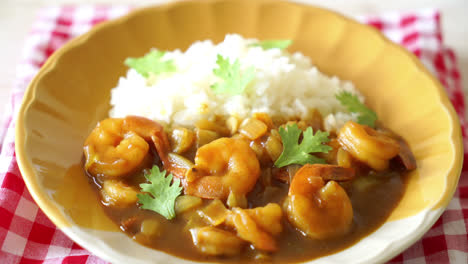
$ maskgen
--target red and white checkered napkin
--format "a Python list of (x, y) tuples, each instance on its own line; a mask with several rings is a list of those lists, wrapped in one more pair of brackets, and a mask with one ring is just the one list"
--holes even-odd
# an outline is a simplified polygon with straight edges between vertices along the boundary
[[(25, 186), (16, 161), (14, 147), (15, 143), (14, 131), (16, 114), (18, 110), (26, 87), (48, 56), (70, 39), (85, 32), (95, 24), (121, 15), (129, 11), (130, 7), (82, 6), (59, 7), (46, 8), (41, 11), (25, 43), (23, 59), (18, 68), (18, 74), (8, 107), (6, 121), (0, 129), (0, 263), (107, 263), (82, 248), (67, 237), (51, 222), (37, 206)], [(468, 143), (468, 137), (466, 133), (465, 108), (460, 76), (453, 51), (443, 46), (440, 24), (440, 14), (433, 10), (423, 10), (409, 13), (391, 13), (373, 17), (358, 17), (361, 21), (377, 28), (394, 41), (403, 45), (418, 56), (425, 65), (440, 79), (460, 118), (463, 130), (464, 141)], [(468, 263), (467, 227), (468, 223), (468, 163), (463, 170), (458, 189), (444, 214), (424, 237), (400, 255), (393, 259), (390, 263)], [(467, 151), (464, 160), (468, 162)]]

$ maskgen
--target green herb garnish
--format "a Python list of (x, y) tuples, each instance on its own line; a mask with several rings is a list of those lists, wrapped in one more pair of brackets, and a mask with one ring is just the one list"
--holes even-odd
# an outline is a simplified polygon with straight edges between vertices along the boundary
[(292, 40), (263, 40), (265, 41), (261, 41), (258, 43), (254, 43), (249, 46), (258, 46), (265, 50), (276, 48), (280, 49), (281, 50), (285, 49), (291, 45), (292, 44)]
[(163, 60), (162, 58), (166, 52), (157, 50), (153, 50), (144, 56), (139, 58), (127, 58), (124, 63), (129, 67), (135, 69), (138, 73), (147, 78), (153, 75), (157, 75), (163, 73), (172, 72), (177, 71), (173, 60)]
[(173, 177), (170, 173), (166, 178), (166, 171), (160, 172), (158, 166), (153, 166), (149, 174), (145, 174), (145, 178), (151, 183), (146, 183), (140, 184), (141, 190), (146, 193), (137, 195), (139, 204), (141, 204), (141, 208), (154, 211), (160, 214), (169, 220), (175, 218), (175, 211), (174, 207), (176, 198), (181, 194), (182, 189), (179, 178), (174, 180), (171, 186), (171, 184)]
[(255, 70), (252, 66), (245, 69), (241, 74), (240, 67), (240, 63), (238, 59), (237, 59), (231, 64), (228, 59), (218, 54), (216, 64), (217, 62), (218, 68), (213, 69), (213, 74), (218, 77), (222, 80), (210, 86), (214, 92), (219, 94), (223, 93), (233, 95), (241, 94), (245, 89), (249, 82), (254, 78), (255, 74)]
[(282, 127), (279, 128), (279, 132), (283, 145), (283, 151), (275, 163), (275, 167), (283, 167), (292, 164), (299, 164), (301, 165), (319, 163), (325, 163), (325, 161), (309, 153), (327, 153), (333, 148), (323, 143), (329, 142), (329, 132), (316, 131), (315, 136), (311, 127), (308, 127), (303, 133), (303, 139), (299, 144), (299, 139), (302, 132), (295, 123), (289, 126), (285, 129)]
[(375, 127), (375, 122), (377, 119), (377, 114), (372, 110), (366, 106), (359, 100), (357, 96), (350, 93), (351, 92), (343, 91), (334, 95), (346, 109), (350, 112), (359, 114), (357, 121), (359, 124), (366, 125), (371, 127)]

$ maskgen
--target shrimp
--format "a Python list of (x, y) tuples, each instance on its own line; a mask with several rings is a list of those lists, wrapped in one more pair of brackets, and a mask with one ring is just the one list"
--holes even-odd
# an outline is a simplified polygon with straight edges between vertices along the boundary
[(117, 207), (126, 207), (137, 202), (138, 198), (137, 197), (138, 191), (118, 180), (105, 180), (100, 191), (103, 200), (107, 205)]
[(389, 160), (399, 154), (400, 150), (400, 146), (398, 142), (384, 133), (363, 125), (358, 124), (352, 121), (348, 121), (340, 130), (338, 134), (338, 140), (344, 149), (350, 153), (355, 158), (360, 161), (365, 163), (375, 170), (380, 171), (387, 169), (389, 165)]
[[(124, 118), (109, 118), (102, 121), (95, 127), (86, 140), (84, 146), (84, 152), (86, 160), (85, 167), (88, 172), (94, 176), (104, 176), (110, 178), (119, 178), (129, 174), (140, 166), (144, 161), (147, 156), (149, 149), (148, 141), (153, 143), (160, 158), (165, 168), (170, 171), (175, 171), (168, 160), (169, 142), (167, 136), (161, 125), (149, 119), (135, 116), (128, 116)], [(179, 175), (183, 173), (173, 173)]]
[[(350, 199), (343, 188), (337, 182), (330, 180), (325, 184), (324, 179), (338, 177), (332, 174), (337, 174), (340, 179), (346, 174), (354, 174), (354, 170), (333, 165), (306, 164), (295, 175), (291, 183), (288, 196), (285, 202), (285, 208), (288, 220), (291, 224), (311, 238), (318, 239), (325, 239), (342, 235), (348, 232), (352, 224), (353, 216), (353, 211)], [(352, 178), (350, 175), (345, 178)]]
[(190, 230), (194, 244), (199, 251), (205, 254), (212, 255), (225, 255), (230, 256), (239, 254), (245, 245), (245, 241), (241, 239), (232, 233), (215, 227), (207, 226), (208, 227), (194, 228), (190, 229)]
[(282, 225), (281, 221), (282, 217), (282, 209), (278, 204), (270, 203), (264, 207), (259, 207), (251, 209), (247, 209), (233, 208), (226, 220), (227, 225), (235, 228), (239, 237), (247, 241), (251, 242), (254, 247), (258, 249), (271, 252), (278, 250), (278, 247), (274, 237), (282, 232)]
[(192, 195), (204, 198), (226, 200), (230, 193), (241, 196), (246, 194), (253, 189), (260, 174), (260, 167), (259, 162), (255, 154), (244, 140), (240, 139), (226, 138), (220, 138), (209, 143), (198, 149), (195, 158), (195, 165), (186, 173), (184, 186), (186, 194)]

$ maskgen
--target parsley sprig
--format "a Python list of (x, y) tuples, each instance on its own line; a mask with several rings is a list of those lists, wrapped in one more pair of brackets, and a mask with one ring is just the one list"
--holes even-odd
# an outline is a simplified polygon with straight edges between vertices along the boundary
[(276, 48), (280, 49), (281, 50), (285, 49), (291, 45), (292, 44), (292, 40), (263, 40), (265, 41), (261, 41), (258, 43), (254, 43), (249, 46), (258, 46), (265, 50)]
[(253, 66), (247, 68), (241, 72), (240, 67), (240, 63), (237, 58), (233, 63), (230, 63), (229, 59), (222, 56), (218, 53), (216, 62), (218, 66), (218, 68), (213, 69), (214, 75), (220, 78), (220, 81), (210, 86), (213, 91), (218, 94), (225, 94), (236, 95), (241, 94), (249, 83), (255, 76), (255, 70)]
[(283, 145), (283, 151), (275, 163), (275, 167), (283, 167), (292, 164), (299, 164), (301, 165), (319, 163), (324, 163), (326, 161), (309, 153), (320, 153), (318, 152), (328, 153), (332, 148), (324, 143), (329, 142), (329, 133), (327, 132), (317, 131), (314, 135), (312, 128), (308, 127), (303, 133), (303, 140), (299, 143), (300, 136), (302, 132), (298, 127), (297, 124), (290, 125), (285, 129), (282, 127), (279, 128), (279, 132)]
[(173, 60), (164, 60), (162, 59), (166, 52), (157, 50), (153, 50), (144, 56), (139, 58), (127, 58), (124, 63), (129, 67), (133, 68), (139, 73), (146, 78), (163, 73), (172, 72), (176, 71), (176, 67)]
[(151, 183), (144, 183), (139, 185), (144, 193), (137, 195), (141, 208), (154, 211), (160, 214), (169, 220), (175, 218), (175, 211), (174, 207), (176, 198), (181, 194), (182, 189), (179, 179), (175, 179), (171, 185), (173, 178), (172, 174), (169, 174), (166, 178), (166, 171), (160, 172), (158, 166), (153, 166), (149, 174), (145, 174), (145, 178)]
[(357, 121), (359, 124), (366, 125), (371, 127), (375, 127), (375, 122), (377, 119), (377, 114), (372, 110), (366, 106), (359, 100), (357, 96), (347, 91), (343, 91), (336, 94), (335, 97), (339, 100), (342, 105), (346, 107), (349, 112), (356, 113), (359, 115)]

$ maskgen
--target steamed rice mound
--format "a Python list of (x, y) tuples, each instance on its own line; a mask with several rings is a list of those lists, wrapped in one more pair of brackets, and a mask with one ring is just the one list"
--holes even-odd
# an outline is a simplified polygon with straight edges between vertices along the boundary
[[(304, 120), (308, 119), (312, 113), (312, 108), (320, 111), (325, 120), (325, 129), (336, 130), (349, 120), (355, 120), (356, 116), (348, 112), (335, 97), (337, 93), (344, 90), (357, 95), (362, 102), (362, 97), (355, 89), (351, 82), (340, 80), (336, 77), (329, 77), (321, 73), (311, 62), (309, 58), (298, 52), (293, 53), (275, 48), (267, 50), (250, 45), (259, 41), (255, 39), (246, 39), (234, 34), (226, 36), (224, 41), (216, 45), (208, 40), (193, 43), (185, 52), (178, 50), (166, 53), (162, 59), (172, 59), (177, 69), (175, 73), (168, 73), (147, 79), (133, 69), (129, 69), (126, 76), (120, 78), (117, 86), (111, 92), (111, 117), (124, 117), (128, 115), (140, 115), (173, 126), (192, 126), (200, 119), (212, 120), (217, 116), (236, 116), (241, 119), (249, 117), (256, 112), (264, 112), (272, 116), (298, 117)], [(213, 69), (218, 67), (216, 63), (218, 53), (233, 62), (237, 58), (240, 62), (241, 70), (251, 66), (255, 67), (255, 76), (241, 95), (215, 94), (209, 86), (221, 80), (213, 74)]]

